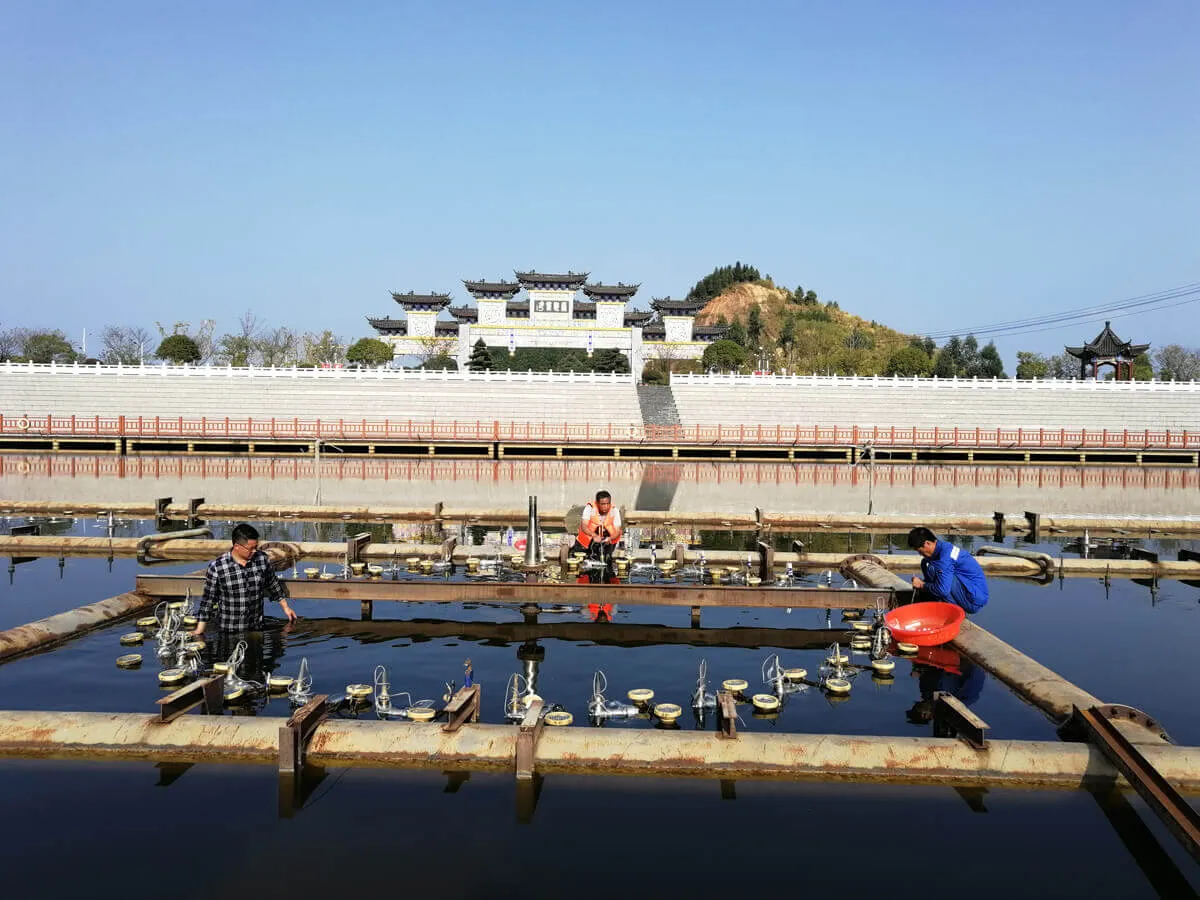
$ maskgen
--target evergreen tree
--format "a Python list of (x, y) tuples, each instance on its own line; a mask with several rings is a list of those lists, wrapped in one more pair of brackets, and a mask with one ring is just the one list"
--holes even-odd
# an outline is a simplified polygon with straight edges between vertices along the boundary
[(785, 319), (779, 335), (779, 346), (786, 352), (790, 352), (796, 341), (796, 318), (794, 314), (789, 313)]
[(735, 343), (744, 348), (748, 348), (749, 342), (746, 329), (739, 320), (734, 320), (725, 335), (726, 339)]
[(473, 346), (472, 352), (468, 361), (468, 370), (472, 372), (488, 371), (494, 369), (494, 363), (490, 352), (483, 339), (478, 339)]
[(756, 305), (751, 307), (749, 312), (747, 330), (748, 346), (755, 349), (761, 348), (761, 342), (763, 330), (763, 325), (760, 308)]
[(743, 265), (740, 261), (731, 266), (719, 267), (696, 283), (687, 295), (687, 299), (707, 302), (720, 294), (735, 284), (745, 282), (756, 282), (760, 280), (760, 273), (754, 266)]
[(979, 352), (977, 367), (979, 376), (989, 378), (1006, 378), (1002, 361), (994, 342), (989, 341), (987, 345)]
[(627, 358), (617, 349), (601, 349), (594, 354), (594, 371), (608, 373), (629, 373), (630, 367)]

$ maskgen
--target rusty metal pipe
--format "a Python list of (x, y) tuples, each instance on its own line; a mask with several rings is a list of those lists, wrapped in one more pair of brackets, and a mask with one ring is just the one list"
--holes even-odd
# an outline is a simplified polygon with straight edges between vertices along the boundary
[(1074, 706), (1085, 709), (1104, 704), (1101, 700), (1066, 680), (1056, 673), (973, 622), (965, 621), (951, 645), (1059, 723), (1070, 716)]
[(144, 553), (150, 545), (163, 543), (170, 540), (206, 537), (212, 537), (212, 530), (207, 527), (199, 527), (195, 528), (170, 532), (162, 532), (145, 535), (137, 539), (136, 549), (140, 553)]
[(844, 577), (853, 579), (863, 585), (875, 588), (893, 590), (906, 596), (910, 595), (913, 589), (911, 583), (900, 577), (885, 567), (883, 560), (876, 556), (865, 554), (843, 558), (840, 564), (840, 570)]
[[(716, 526), (740, 530), (757, 530), (764, 527), (787, 528), (813, 528), (891, 533), (922, 525), (937, 530), (992, 534), (995, 527), (991, 510), (984, 514), (940, 514), (878, 513), (866, 516), (843, 513), (761, 511), (760, 515), (698, 511), (649, 511), (622, 509), (622, 518), (630, 525), (651, 526), (658, 524)], [(515, 509), (442, 508), (344, 505), (262, 504), (227, 504), (203, 503), (193, 513), (206, 518), (295, 519), (310, 521), (337, 521), (348, 517), (355, 520), (458, 521), (494, 524), (520, 522), (526, 511)], [(1194, 534), (1200, 531), (1200, 519), (1177, 517), (1092, 516), (1044, 513), (1041, 517), (1041, 528), (1070, 533), (1121, 530), (1136, 534), (1159, 532)], [(43, 500), (0, 500), (0, 511), (16, 514), (94, 515), (110, 512), (122, 516), (152, 518), (158, 513), (154, 503)], [(568, 518), (570, 510), (540, 510), (540, 521), (557, 524)], [(172, 503), (164, 510), (170, 518), (186, 518), (193, 514), (187, 504)], [(1007, 530), (1023, 534), (1025, 519), (1017, 512), (1008, 515), (1015, 525)]]
[[(138, 538), (77, 537), (73, 536), (22, 536), (0, 535), (0, 555), (29, 556), (136, 556)], [(1065, 577), (1108, 575), (1121, 578), (1147, 578), (1200, 580), (1200, 563), (1185, 561), (1064, 559), (1054, 561)], [(183, 560), (211, 560), (229, 548), (228, 541), (193, 539), (175, 541), (171, 539), (155, 545), (155, 557)], [(362, 548), (360, 555), (363, 560), (385, 561), (415, 556), (442, 559), (442, 544), (372, 543)], [(791, 561), (795, 567), (807, 569), (840, 568), (848, 557), (842, 553), (797, 553), (779, 551), (773, 557), (778, 566)], [(977, 560), (988, 575), (1037, 576), (1042, 570), (1037, 562), (1021, 558), (985, 557)], [(344, 542), (293, 542), (287, 546), (296, 548), (297, 559), (341, 560), (347, 551)], [(874, 557), (890, 572), (918, 572), (921, 558), (915, 554), (881, 554)], [(742, 564), (745, 560), (745, 551), (705, 550), (706, 561), (720, 565)], [(478, 554), (478, 548), (459, 547), (453, 552), (452, 559), (460, 564), (469, 556)], [(649, 550), (637, 550), (629, 553), (636, 561), (649, 561)], [(686, 552), (684, 560), (698, 560), (699, 552)]]
[[(991, 741), (983, 752), (952, 739), (761, 733), (741, 733), (735, 742), (705, 732), (575, 728), (546, 729), (536, 747), (536, 768), (540, 773), (631, 774), (709, 778), (786, 778), (920, 784), (946, 784), (1073, 788), (1124, 782), (1099, 751), (1090, 745), (1052, 742)], [(163, 726), (153, 716), (134, 714), (0, 711), (0, 757), (277, 764), (280, 718), (186, 716)], [(306, 759), (315, 766), (513, 770), (518, 727), (472, 724), (448, 735), (436, 724), (330, 720), (319, 726), (309, 743)], [(1147, 758), (1181, 791), (1200, 792), (1200, 748), (1165, 745), (1144, 748)]]
[(1036, 564), (1040, 569), (1040, 574), (1044, 576), (1052, 576), (1055, 565), (1055, 559), (1044, 552), (990, 545), (985, 545), (978, 548), (974, 555), (980, 557), (989, 554), (1027, 560)]
[(135, 592), (130, 592), (0, 632), (0, 663), (26, 653), (44, 650), (131, 615), (153, 605), (157, 600), (152, 596)]

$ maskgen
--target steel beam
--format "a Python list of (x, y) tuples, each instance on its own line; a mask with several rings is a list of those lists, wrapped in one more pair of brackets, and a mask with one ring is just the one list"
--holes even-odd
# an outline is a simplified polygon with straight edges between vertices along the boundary
[(1187, 802), (1145, 755), (1125, 738), (1098, 706), (1083, 710), (1076, 707), (1073, 716), (1084, 728), (1091, 743), (1098, 747), (1104, 756), (1125, 778), (1195, 860), (1200, 862), (1200, 813)]
[[(635, 584), (585, 585), (575, 584), (433, 580), (423, 581), (282, 579), (293, 599), (323, 599), (364, 601), (512, 603), (531, 603), (585, 605), (592, 603), (620, 603), (630, 605), (793, 608), (833, 608), (874, 609), (878, 603), (888, 607), (895, 604), (892, 591), (875, 589), (833, 590), (810, 587), (788, 588), (762, 588)], [(137, 575), (137, 591), (158, 598), (182, 597), (189, 591), (196, 596), (203, 590), (203, 575)]]

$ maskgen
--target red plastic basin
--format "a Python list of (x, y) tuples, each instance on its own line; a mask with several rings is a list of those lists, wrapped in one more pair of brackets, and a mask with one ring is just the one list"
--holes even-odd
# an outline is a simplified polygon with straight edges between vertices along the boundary
[(920, 602), (900, 607), (885, 614), (885, 622), (896, 640), (924, 647), (935, 646), (948, 642), (956, 636), (965, 617), (965, 611), (956, 604), (941, 602)]

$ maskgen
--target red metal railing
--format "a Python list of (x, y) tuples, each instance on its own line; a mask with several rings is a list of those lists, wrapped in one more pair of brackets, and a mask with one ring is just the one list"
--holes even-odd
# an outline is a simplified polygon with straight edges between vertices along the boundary
[(881, 447), (925, 448), (1114, 449), (1200, 449), (1200, 432), (1168, 429), (981, 428), (909, 426), (783, 425), (703, 425), (677, 426), (479, 421), (366, 420), (232, 417), (108, 416), (7, 416), (0, 416), (0, 435), (158, 439), (309, 440), (515, 442), (566, 444), (643, 442), (665, 444), (853, 447), (869, 443)]

